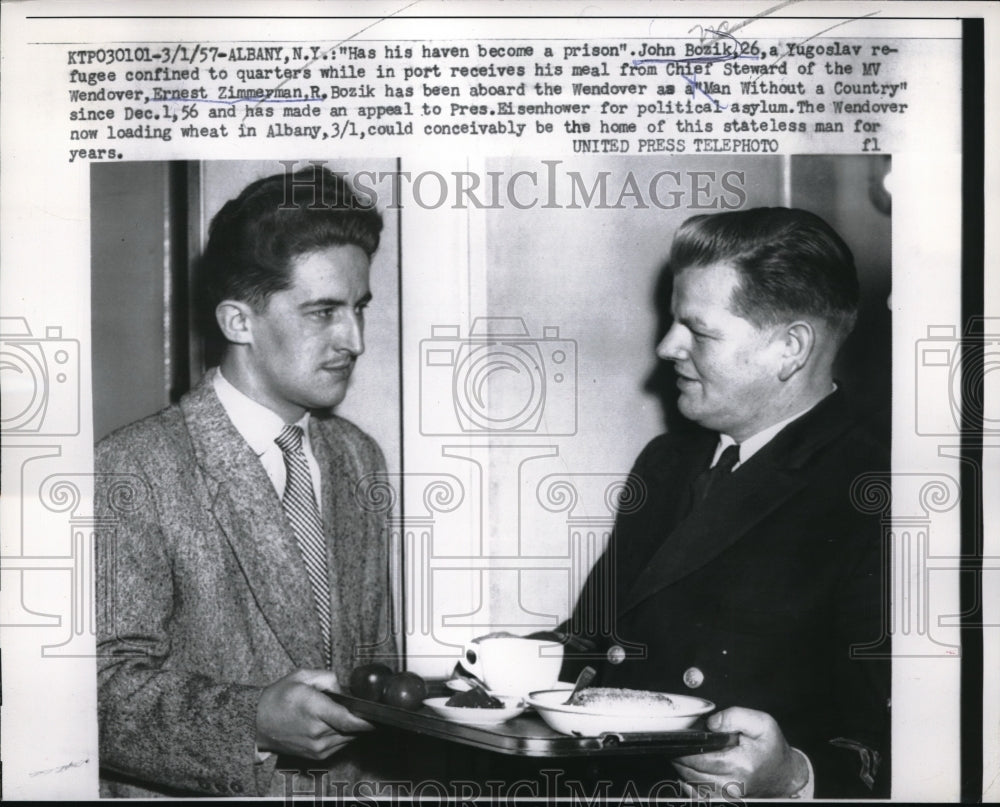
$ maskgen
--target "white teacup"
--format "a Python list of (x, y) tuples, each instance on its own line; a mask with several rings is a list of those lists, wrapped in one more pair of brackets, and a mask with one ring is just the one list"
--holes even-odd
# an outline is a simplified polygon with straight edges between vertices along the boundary
[(512, 696), (525, 696), (532, 691), (552, 688), (557, 682), (562, 663), (563, 647), (557, 642), (517, 637), (494, 637), (467, 643), (459, 662), (464, 669), (484, 682), (487, 688), (493, 693)]

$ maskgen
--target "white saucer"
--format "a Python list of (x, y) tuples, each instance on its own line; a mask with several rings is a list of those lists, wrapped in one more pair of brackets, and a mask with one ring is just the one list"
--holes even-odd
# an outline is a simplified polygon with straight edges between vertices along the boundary
[(448, 697), (427, 698), (422, 703), (438, 715), (450, 721), (466, 725), (495, 725), (506, 721), (521, 714), (527, 706), (518, 698), (500, 697), (506, 706), (501, 709), (445, 706)]

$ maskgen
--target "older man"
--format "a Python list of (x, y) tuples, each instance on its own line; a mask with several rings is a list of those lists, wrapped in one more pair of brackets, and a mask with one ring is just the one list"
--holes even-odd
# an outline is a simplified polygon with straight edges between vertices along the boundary
[[(705, 429), (699, 434), (667, 434), (653, 440), (639, 456), (630, 478), (632, 507), (621, 510), (610, 546), (591, 574), (569, 627), (600, 663), (601, 685), (689, 693), (714, 701), (721, 709), (708, 720), (709, 729), (739, 733), (739, 746), (672, 761), (682, 780), (713, 786), (720, 792), (766, 797), (810, 796), (867, 797), (888, 795), (890, 665), (856, 651), (883, 636), (883, 566), (879, 524), (853, 506), (852, 486), (862, 473), (888, 468), (887, 446), (854, 415), (833, 377), (834, 358), (855, 321), (859, 285), (850, 249), (821, 218), (800, 209), (766, 208), (695, 217), (682, 224), (671, 247), (672, 324), (657, 352), (676, 369), (680, 413)], [(620, 772), (665, 777), (670, 771), (660, 762), (630, 760)]]
[[(110, 435), (97, 448), (97, 512), (110, 527), (99, 546), (98, 690), (102, 796), (197, 795), (283, 796), (290, 792), (322, 792), (371, 770), (356, 737), (373, 728), (327, 698), (361, 657), (394, 652), (388, 635), (387, 544), (382, 519), (359, 504), (354, 492), (360, 479), (385, 467), (380, 449), (365, 433), (328, 411), (341, 402), (364, 343), (364, 310), (370, 299), (369, 262), (380, 241), (381, 219), (376, 210), (362, 205), (341, 178), (317, 167), (295, 174), (279, 174), (252, 183), (213, 219), (203, 265), (207, 304), (225, 346), (221, 360), (179, 404)], [(131, 491), (128, 507), (114, 508), (115, 492)]]

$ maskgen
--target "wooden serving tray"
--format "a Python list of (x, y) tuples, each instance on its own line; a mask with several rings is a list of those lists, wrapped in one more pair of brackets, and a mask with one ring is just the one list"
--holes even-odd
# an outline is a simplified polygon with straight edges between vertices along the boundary
[(606, 733), (596, 737), (573, 737), (552, 730), (536, 713), (528, 712), (501, 724), (486, 726), (470, 726), (447, 720), (424, 707), (416, 711), (410, 711), (339, 693), (329, 695), (353, 714), (370, 722), (508, 755), (531, 757), (573, 757), (607, 755), (650, 754), (654, 753), (675, 756), (701, 753), (733, 746), (738, 742), (738, 733), (712, 732), (701, 728), (670, 732), (648, 733)]

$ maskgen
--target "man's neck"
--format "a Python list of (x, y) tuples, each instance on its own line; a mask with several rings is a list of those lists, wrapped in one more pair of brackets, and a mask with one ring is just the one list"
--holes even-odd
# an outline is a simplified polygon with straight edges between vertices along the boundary
[(822, 386), (812, 386), (809, 390), (786, 401), (784, 405), (774, 410), (768, 418), (755, 424), (749, 429), (739, 434), (732, 434), (726, 435), (741, 444), (761, 433), (769, 430), (773, 430), (776, 425), (784, 425), (809, 411), (836, 390), (836, 384), (829, 377)]
[(219, 371), (230, 384), (245, 396), (275, 413), (286, 423), (294, 423), (301, 419), (307, 410), (287, 402), (274, 400), (273, 396), (265, 394), (260, 384), (256, 382), (256, 377), (248, 371), (244, 364), (233, 356), (230, 350), (219, 364)]

